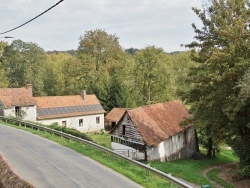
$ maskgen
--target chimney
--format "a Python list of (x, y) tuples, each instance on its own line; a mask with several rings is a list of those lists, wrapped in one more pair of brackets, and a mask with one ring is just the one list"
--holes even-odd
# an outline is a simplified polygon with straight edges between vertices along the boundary
[(84, 101), (86, 100), (86, 90), (81, 90), (80, 94)]
[(33, 93), (32, 84), (26, 84), (25, 86), (28, 91), (29, 91), (31, 97), (32, 95), (33, 97)]

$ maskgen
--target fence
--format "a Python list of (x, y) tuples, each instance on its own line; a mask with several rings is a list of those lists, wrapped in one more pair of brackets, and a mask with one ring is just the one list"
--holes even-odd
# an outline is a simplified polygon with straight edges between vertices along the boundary
[(172, 183), (180, 187), (187, 188), (193, 188), (193, 187), (182, 181), (174, 177), (170, 174), (167, 174), (149, 166), (134, 160), (130, 159), (130, 158), (113, 151), (109, 149), (92, 142), (76, 137), (72, 135), (68, 134), (52, 129), (42, 126), (32, 123), (12, 118), (8, 118), (6, 117), (0, 116), (0, 119), (5, 122), (7, 123), (9, 122), (18, 124), (19, 126), (23, 126), (32, 128), (33, 129), (45, 131), (58, 136), (66, 138), (72, 140), (89, 145), (103, 151), (124, 159), (153, 173), (166, 179)]

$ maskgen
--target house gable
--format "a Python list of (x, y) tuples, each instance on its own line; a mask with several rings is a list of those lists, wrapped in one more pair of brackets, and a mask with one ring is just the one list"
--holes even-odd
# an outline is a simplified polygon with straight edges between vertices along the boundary
[(120, 120), (123, 116), (127, 109), (125, 108), (113, 108), (105, 117), (105, 129), (108, 130), (112, 130), (115, 126)]
[(145, 144), (141, 135), (137, 129), (137, 128), (134, 124), (129, 116), (128, 112), (126, 111), (120, 120), (114, 128), (114, 129), (111, 130), (110, 134), (118, 137), (123, 138), (127, 141), (133, 143), (137, 144), (142, 146), (145, 145)]

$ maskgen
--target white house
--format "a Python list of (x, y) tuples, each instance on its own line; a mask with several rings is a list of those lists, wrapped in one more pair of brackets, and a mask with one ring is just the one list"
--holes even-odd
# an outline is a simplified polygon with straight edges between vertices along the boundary
[(190, 115), (184, 105), (179, 101), (175, 100), (164, 103), (160, 103), (137, 108), (126, 110), (120, 120), (110, 132), (111, 136), (111, 141), (116, 148), (112, 149), (119, 149), (119, 145), (125, 145), (130, 147), (145, 155), (145, 160), (150, 161), (168, 161), (178, 159), (191, 157), (196, 150), (196, 144), (195, 133), (193, 127), (189, 126), (185, 128), (180, 126), (180, 122), (186, 117)]
[(86, 95), (86, 91), (81, 91), (81, 95), (63, 96), (52, 96), (34, 97), (35, 102), (37, 106), (37, 122), (47, 125), (56, 124), (70, 128), (74, 128), (82, 132), (92, 132), (104, 129), (104, 110), (99, 101), (95, 95)]
[(105, 112), (99, 101), (95, 95), (86, 95), (86, 91), (81, 91), (81, 95), (63, 96), (52, 96), (32, 97), (32, 85), (26, 85), (26, 87), (20, 88), (0, 88), (0, 115), (7, 117), (9, 116), (19, 118), (25, 120), (41, 123), (45, 125), (56, 124), (70, 128), (74, 128), (82, 132), (92, 132), (104, 129), (104, 114)]

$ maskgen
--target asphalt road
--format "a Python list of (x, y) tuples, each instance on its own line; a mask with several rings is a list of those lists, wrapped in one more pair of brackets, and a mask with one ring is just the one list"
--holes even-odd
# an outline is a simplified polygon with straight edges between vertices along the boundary
[(119, 188), (119, 187), (123, 188), (141, 187), (127, 178), (100, 164), (91, 159), (63, 146), (27, 132), (3, 125), (0, 125), (0, 152), (11, 165), (18, 174), (22, 178), (38, 188), (76, 188), (80, 187), (93, 188)]

